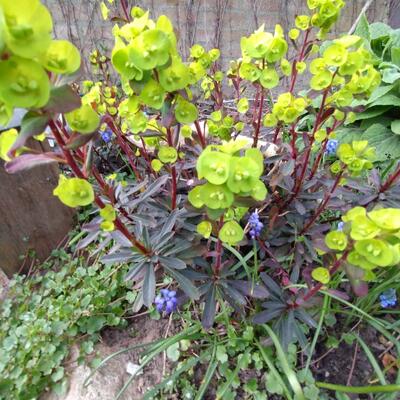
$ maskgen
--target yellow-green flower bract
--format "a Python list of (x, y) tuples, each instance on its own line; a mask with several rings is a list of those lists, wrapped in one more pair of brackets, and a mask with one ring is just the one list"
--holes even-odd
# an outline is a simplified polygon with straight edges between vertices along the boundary
[(69, 126), (72, 130), (82, 134), (88, 134), (94, 132), (98, 127), (100, 123), (100, 116), (94, 111), (90, 105), (85, 104), (78, 109), (64, 115)]
[(58, 186), (54, 189), (53, 194), (59, 198), (61, 202), (70, 207), (85, 206), (91, 204), (94, 200), (94, 191), (90, 183), (84, 179), (78, 178), (67, 178), (62, 175), (60, 175)]

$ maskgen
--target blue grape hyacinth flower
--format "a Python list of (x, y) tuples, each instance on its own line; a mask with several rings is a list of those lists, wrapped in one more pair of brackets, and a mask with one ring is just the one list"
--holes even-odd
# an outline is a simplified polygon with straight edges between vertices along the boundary
[(325, 154), (329, 155), (333, 155), (336, 154), (337, 149), (339, 142), (338, 140), (333, 139), (329, 139), (326, 146)]
[(112, 137), (112, 133), (111, 131), (107, 129), (107, 130), (101, 132), (101, 136), (103, 140), (105, 143), (109, 143), (110, 142)]
[(344, 221), (343, 223), (342, 221), (338, 223), (337, 230), (339, 231), (343, 231), (344, 225)]
[(259, 237), (264, 226), (264, 225), (259, 219), (259, 215), (257, 210), (250, 215), (248, 221), (250, 229), (249, 233), (252, 239), (255, 239)]
[(160, 293), (155, 299), (156, 308), (159, 312), (163, 312), (164, 311), (168, 314), (173, 313), (171, 312), (176, 311), (177, 307), (177, 304), (176, 291), (171, 290), (167, 289), (161, 289)]
[(381, 307), (386, 308), (392, 307), (396, 305), (397, 303), (397, 298), (396, 291), (394, 288), (390, 288), (384, 292), (379, 296)]

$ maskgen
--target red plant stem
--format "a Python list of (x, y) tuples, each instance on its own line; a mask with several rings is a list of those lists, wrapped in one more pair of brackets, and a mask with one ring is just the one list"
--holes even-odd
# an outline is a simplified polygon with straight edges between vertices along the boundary
[(290, 93), (293, 93), (298, 74), (296, 67), (297, 62), (299, 62), (303, 61), (305, 54), (306, 47), (308, 43), (308, 39), (311, 29), (310, 27), (306, 32), (305, 35), (303, 43), (298, 59), (297, 58), (293, 61), (292, 68), (291, 78)]
[(296, 143), (297, 137), (297, 132), (295, 128), (297, 122), (291, 126), (291, 142), (292, 158), (294, 159), (295, 163), (295, 173), (296, 171), (297, 153)]
[(325, 207), (331, 198), (336, 189), (339, 184), (341, 179), (344, 172), (343, 168), (338, 175), (337, 175), (333, 185), (329, 192), (325, 195), (325, 197), (323, 201), (317, 209), (314, 214), (306, 225), (305, 225), (299, 235), (303, 235), (313, 224), (314, 223), (325, 208)]
[(400, 164), (399, 166), (395, 172), (391, 175), (381, 187), (379, 191), (379, 193), (382, 193), (386, 191), (400, 176)]
[(116, 135), (118, 143), (124, 152), (133, 171), (137, 180), (141, 182), (142, 178), (134, 162), (134, 155), (131, 148), (125, 143), (123, 136), (111, 117), (107, 116), (105, 118), (105, 122), (114, 133)]
[(273, 140), (273, 144), (276, 144), (278, 137), (281, 127), (281, 126), (278, 122), (278, 124), (275, 130)]
[[(172, 186), (171, 189), (171, 208), (173, 211), (176, 207), (177, 187), (177, 178), (176, 167), (172, 164), (171, 169)], [(167, 128), (167, 141), (169, 146), (173, 147), (172, 132), (170, 127)]]
[(307, 169), (308, 164), (311, 153), (312, 146), (314, 142), (315, 138), (315, 134), (320, 126), (324, 121), (322, 118), (325, 104), (328, 93), (330, 86), (324, 92), (320, 108), (317, 115), (315, 125), (311, 135), (310, 142), (305, 154), (304, 159), (302, 163), (302, 168), (299, 179), (296, 179), (296, 182), (293, 194), (289, 198), (284, 205), (285, 206), (291, 203), (292, 200), (295, 199), (300, 190), (305, 177), (305, 173)]
[(255, 133), (254, 132), (253, 142), (253, 146), (251, 146), (256, 148), (258, 144), (259, 135), (261, 126), (261, 121), (263, 109), (264, 101), (264, 92), (263, 88), (261, 88), (261, 92), (260, 101), (257, 119)]
[(326, 148), (329, 138), (329, 134), (333, 131), (339, 126), (341, 125), (342, 121), (335, 121), (335, 123), (333, 127), (328, 129), (327, 132), (328, 137), (325, 139), (323, 143), (320, 151), (312, 167), (311, 172), (308, 178), (306, 179), (310, 180), (312, 179), (316, 172), (323, 155), (325, 152)]
[[(87, 180), (87, 178), (82, 172), (79, 167), (76, 163), (72, 155), (69, 150), (65, 148), (65, 144), (63, 140), (56, 124), (55, 124), (53, 120), (49, 121), (49, 125), (57, 142), (63, 153), (66, 159), (68, 164), (76, 177)], [(114, 221), (115, 226), (123, 235), (127, 237), (131, 242), (141, 253), (146, 255), (150, 253), (148, 249), (132, 235), (126, 227), (118, 217)], [(95, 201), (97, 205), (101, 208), (105, 208), (105, 205), (99, 196), (95, 195)]]
[(204, 131), (204, 136), (200, 125), (200, 124), (198, 120), (197, 120), (194, 122), (197, 133), (199, 137), (200, 142), (203, 149), (206, 147), (205, 133)]
[[(319, 292), (323, 286), (323, 283), (319, 283), (317, 284), (311, 288), (309, 290), (302, 298), (296, 300), (294, 304), (293, 305), (294, 309), (300, 306), (304, 303), (306, 302)], [(339, 259), (337, 259), (329, 269), (330, 276), (333, 276), (337, 271), (340, 267), (344, 261), (346, 261), (348, 254), (351, 250), (346, 250)]]
[(121, 0), (121, 4), (123, 9), (123, 11), (127, 20), (127, 22), (130, 22), (131, 19), (127, 8), (128, 4), (127, 5), (127, 0)]

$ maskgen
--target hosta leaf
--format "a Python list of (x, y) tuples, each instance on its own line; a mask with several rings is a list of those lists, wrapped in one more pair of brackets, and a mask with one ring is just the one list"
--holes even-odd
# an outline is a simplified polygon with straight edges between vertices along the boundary
[(398, 135), (400, 135), (400, 119), (398, 119), (391, 122), (391, 128), (392, 132)]

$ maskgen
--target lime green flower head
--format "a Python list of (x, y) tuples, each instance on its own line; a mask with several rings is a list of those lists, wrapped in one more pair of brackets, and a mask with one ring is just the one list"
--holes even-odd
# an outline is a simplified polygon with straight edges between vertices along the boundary
[(147, 127), (148, 121), (147, 116), (142, 111), (138, 111), (138, 112), (130, 116), (126, 119), (126, 123), (128, 124), (129, 128), (134, 134), (145, 131)]
[(226, 243), (233, 246), (235, 245), (243, 239), (244, 235), (244, 231), (242, 227), (235, 221), (229, 221), (224, 224), (219, 233), (219, 239), (225, 243)]
[(170, 55), (169, 55), (171, 44), (167, 34), (159, 29), (150, 29), (142, 33), (132, 41), (131, 48), (131, 58), (133, 63), (140, 69), (145, 70), (149, 70), (159, 66), (163, 66), (168, 62)]
[(162, 86), (166, 91), (171, 92), (183, 89), (188, 85), (190, 78), (189, 72), (189, 68), (178, 58), (174, 58), (171, 64), (168, 68), (163, 69), (159, 71), (159, 81)]
[(285, 39), (281, 37), (274, 37), (268, 46), (268, 49), (265, 56), (266, 60), (271, 63), (281, 60), (286, 54), (288, 49), (288, 45)]
[(245, 156), (246, 157), (232, 157), (230, 164), (229, 174), (229, 178), (227, 184), (229, 189), (234, 193), (238, 193), (242, 192), (246, 193), (250, 191), (258, 179), (260, 175), (260, 170), (258, 165), (256, 161), (249, 157)]
[(177, 160), (178, 156), (177, 150), (173, 147), (169, 146), (163, 146), (159, 148), (158, 153), (158, 158), (164, 163), (173, 163)]
[(273, 38), (272, 34), (264, 31), (264, 25), (258, 30), (252, 34), (248, 37), (242, 37), (241, 42), (241, 46), (242, 54), (249, 57), (259, 59), (264, 57)]
[(277, 125), (278, 121), (278, 120), (275, 115), (271, 113), (267, 113), (264, 118), (263, 121), (263, 125), (266, 127), (274, 127)]
[(314, 269), (311, 274), (313, 279), (323, 284), (328, 284), (330, 280), (330, 274), (328, 269), (323, 267), (318, 267)]
[(228, 179), (230, 167), (230, 161), (232, 157), (228, 154), (212, 151), (206, 149), (202, 153), (198, 159), (196, 166), (199, 178), (201, 179), (204, 178), (211, 183), (215, 185), (220, 185), (225, 183)]
[(325, 240), (327, 247), (333, 250), (342, 251), (346, 249), (348, 241), (347, 238), (346, 234), (340, 231), (331, 231), (326, 235)]
[(115, 230), (115, 226), (114, 222), (110, 221), (104, 221), (100, 223), (100, 228), (105, 232), (110, 232)]
[(204, 47), (198, 44), (196, 44), (192, 46), (190, 50), (190, 55), (193, 59), (197, 59), (204, 55), (205, 54), (205, 50)]
[(197, 232), (205, 238), (207, 239), (210, 237), (212, 230), (212, 225), (210, 221), (201, 221), (197, 226)]
[(310, 17), (306, 15), (300, 15), (296, 17), (295, 22), (296, 27), (301, 30), (307, 30), (309, 27), (310, 21)]
[(2, 7), (5, 19), (5, 38), (6, 46), (16, 55), (26, 58), (34, 58), (44, 52), (50, 44), (51, 40), (51, 33), (53, 28), (51, 15), (45, 6), (38, 0), (0, 0), (0, 7)]
[(368, 260), (359, 253), (354, 250), (349, 253), (349, 254), (347, 258), (347, 261), (351, 264), (359, 267), (365, 270), (369, 271), (374, 269), (377, 268), (377, 265), (368, 261)]
[(279, 76), (275, 69), (273, 68), (267, 68), (262, 71), (260, 78), (260, 81), (261, 85), (265, 88), (271, 89), (277, 86), (279, 82)]
[(261, 71), (256, 65), (249, 63), (244, 62), (240, 65), (239, 72), (239, 76), (242, 78), (247, 80), (251, 82), (254, 82), (259, 79), (260, 75), (261, 75)]
[(383, 209), (374, 210), (368, 213), (368, 217), (379, 227), (385, 230), (391, 231), (400, 229), (400, 209), (388, 208), (381, 208)]
[[(121, 44), (117, 44), (112, 53), (111, 60), (114, 67), (119, 74), (125, 78), (129, 80), (141, 80), (143, 77), (143, 71), (136, 66), (133, 57), (132, 46), (127, 46), (123, 45), (121, 40)], [(118, 42), (119, 38), (115, 41)]]
[(31, 108), (40, 108), (47, 104), (50, 94), (50, 85), (48, 77), (44, 69), (37, 63), (33, 61), (15, 56), (11, 56), (8, 60), (0, 62), (0, 98), (6, 100), (7, 104), (12, 107)]
[(393, 251), (391, 247), (384, 241), (379, 239), (367, 239), (355, 242), (355, 250), (361, 255), (367, 259), (371, 263), (383, 267), (391, 265), (393, 258)]
[(344, 64), (347, 60), (348, 54), (348, 52), (345, 47), (340, 44), (336, 43), (330, 46), (324, 51), (323, 56), (324, 59), (327, 64), (331, 66), (340, 66)]
[(76, 178), (67, 178), (60, 174), (58, 186), (54, 189), (53, 194), (59, 198), (61, 202), (70, 207), (85, 206), (91, 204), (94, 200), (94, 191), (92, 187), (89, 182), (84, 179)]
[(190, 124), (192, 123), (197, 119), (198, 115), (198, 111), (195, 105), (187, 101), (182, 98), (178, 98), (176, 107), (175, 108), (175, 115), (176, 119), (179, 123), (186, 124)]
[(381, 229), (370, 219), (365, 216), (359, 215), (352, 220), (350, 236), (354, 240), (372, 239), (381, 233)]
[(86, 104), (75, 110), (69, 113), (65, 114), (66, 120), (71, 130), (78, 132), (82, 134), (88, 134), (94, 132), (98, 127), (100, 123), (100, 116), (93, 110), (91, 106)]
[(314, 90), (319, 91), (327, 88), (331, 85), (332, 81), (332, 73), (328, 70), (326, 70), (322, 72), (313, 76), (310, 81), (310, 87)]
[(146, 105), (152, 108), (157, 109), (161, 109), (164, 103), (165, 94), (165, 90), (163, 88), (159, 83), (152, 79), (150, 79), (145, 85), (140, 95), (140, 100)]
[(292, 70), (292, 66), (290, 62), (286, 59), (284, 57), (281, 61), (280, 67), (282, 72), (285, 76), (289, 76), (291, 74)]
[(203, 207), (204, 203), (201, 196), (202, 190), (202, 186), (197, 186), (190, 191), (189, 191), (188, 195), (188, 199), (189, 201), (194, 207), (199, 208)]
[(108, 204), (106, 206), (100, 210), (100, 216), (106, 221), (112, 222), (115, 221), (116, 217), (116, 212), (112, 205)]
[(68, 41), (64, 40), (53, 40), (48, 47), (43, 60), (43, 64), (47, 70), (54, 72), (58, 74), (71, 74), (77, 71), (81, 64), (81, 58), (78, 50), (73, 44)]
[(231, 191), (224, 185), (214, 185), (210, 183), (206, 183), (205, 185), (200, 186), (200, 192), (199, 190), (201, 200), (208, 208), (213, 209), (222, 209), (229, 208), (233, 203), (234, 197)]

